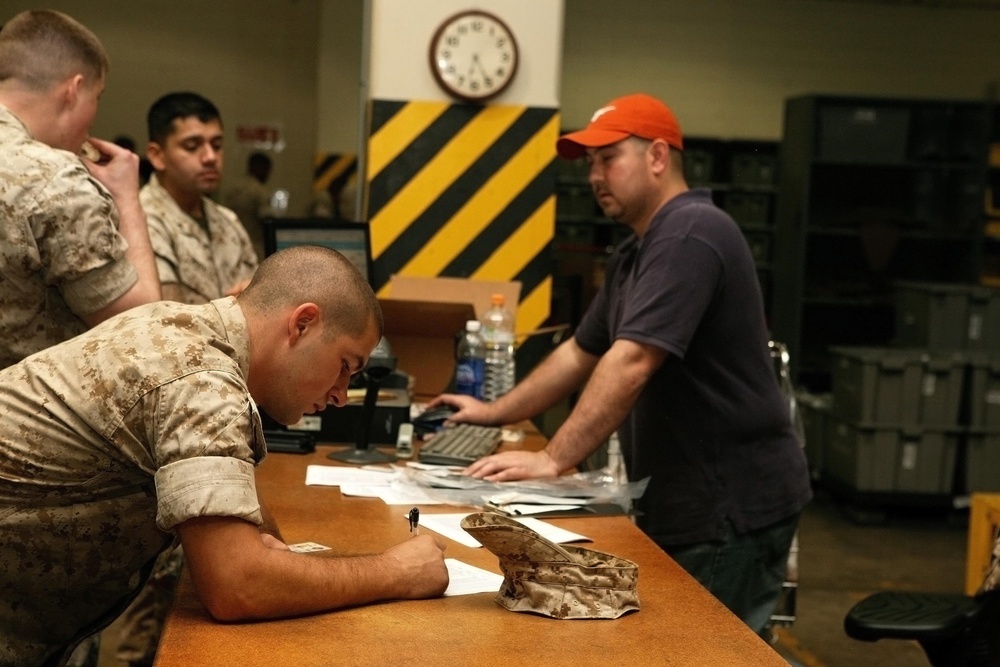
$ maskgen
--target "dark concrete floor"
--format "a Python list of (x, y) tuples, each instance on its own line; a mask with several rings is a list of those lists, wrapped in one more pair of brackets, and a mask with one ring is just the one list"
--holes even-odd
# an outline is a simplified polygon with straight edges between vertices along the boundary
[(859, 523), (851, 506), (819, 488), (814, 501), (807, 507), (800, 524), (799, 582), (796, 621), (789, 627), (778, 630), (776, 649), (792, 663), (809, 667), (851, 667), (865, 665), (884, 667), (926, 667), (928, 663), (918, 644), (889, 639), (873, 643), (860, 642), (847, 637), (843, 629), (843, 618), (853, 605), (871, 593), (885, 589), (961, 593), (964, 587), (967, 528), (967, 511), (944, 508), (920, 509), (900, 507), (885, 509), (884, 516), (866, 515), (870, 523)]

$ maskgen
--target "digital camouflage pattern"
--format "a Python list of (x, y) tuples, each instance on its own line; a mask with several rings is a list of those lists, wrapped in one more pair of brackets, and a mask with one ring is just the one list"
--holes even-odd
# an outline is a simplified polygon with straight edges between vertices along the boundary
[(980, 589), (979, 592), (983, 593), (997, 589), (1000, 585), (1000, 531), (998, 531), (995, 538), (990, 565)]
[[(182, 301), (189, 304), (199, 304), (223, 297), (226, 289), (252, 276), (257, 266), (257, 257), (241, 224), (232, 212), (203, 197), (202, 202), (206, 216), (205, 227), (180, 209), (176, 202), (153, 175), (140, 192), (140, 202), (147, 217), (147, 224), (161, 282), (178, 284)], [(118, 659), (138, 665), (152, 664), (183, 559), (179, 549), (171, 559), (162, 558), (153, 571), (149, 581), (120, 619), (121, 637), (116, 654)]]
[(140, 588), (158, 554), (174, 542), (173, 527), (197, 516), (236, 516), (258, 525), (262, 522), (252, 469), (266, 454), (259, 416), (245, 384), (250, 356), (246, 320), (233, 297), (199, 307), (163, 302), (132, 309), (69, 341), (43, 351), (0, 373), (0, 665), (37, 664), (114, 620)]
[(594, 550), (556, 544), (516, 521), (495, 513), (475, 513), (463, 518), (461, 526), (497, 557), (505, 579), (496, 598), (497, 603), (512, 611), (532, 612), (560, 619), (612, 619), (640, 608), (637, 592), (638, 566), (632, 561)]
[(100, 183), (91, 177), (78, 156), (33, 140), (24, 125), (6, 107), (0, 106), (0, 368), (14, 364), (29, 355), (83, 332), (87, 328), (79, 316), (99, 311), (125, 293), (139, 279), (132, 265), (123, 257), (128, 244), (117, 231), (118, 214), (111, 195)]
[(176, 202), (153, 175), (140, 192), (140, 202), (146, 215), (151, 242), (161, 283), (177, 283), (181, 288), (184, 302), (191, 304), (203, 303), (224, 296), (227, 289), (253, 275), (258, 263), (258, 258), (245, 229), (234, 213), (205, 197), (201, 197), (206, 218), (204, 226), (180, 209)]

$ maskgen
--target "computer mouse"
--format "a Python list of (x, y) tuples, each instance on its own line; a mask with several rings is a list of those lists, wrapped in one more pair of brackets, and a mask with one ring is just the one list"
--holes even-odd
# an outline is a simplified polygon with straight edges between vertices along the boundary
[(457, 412), (457, 409), (449, 405), (440, 405), (426, 410), (418, 416), (412, 420), (414, 427), (419, 430), (425, 432), (433, 432), (438, 430), (443, 426), (444, 422)]

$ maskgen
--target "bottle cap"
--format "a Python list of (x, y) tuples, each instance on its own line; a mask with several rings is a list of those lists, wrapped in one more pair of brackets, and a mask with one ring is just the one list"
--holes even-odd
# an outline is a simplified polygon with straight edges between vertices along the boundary
[(495, 293), (491, 295), (491, 303), (495, 306), (499, 305), (503, 305), (505, 301), (504, 295), (500, 293)]

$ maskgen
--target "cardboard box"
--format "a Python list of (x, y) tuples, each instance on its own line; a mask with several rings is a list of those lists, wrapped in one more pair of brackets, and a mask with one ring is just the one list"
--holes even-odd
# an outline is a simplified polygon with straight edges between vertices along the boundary
[(515, 316), (520, 292), (520, 282), (483, 281), (455, 278), (435, 278), (411, 277), (394, 275), (390, 280), (387, 297), (379, 299), (385, 322), (385, 335), (398, 361), (398, 369), (413, 377), (412, 393), (416, 400), (428, 399), (446, 391), (452, 383), (455, 366), (455, 338), (464, 328), (467, 320), (476, 319), (490, 307), (490, 298), (493, 293), (502, 293), (505, 297), (505, 305)]

